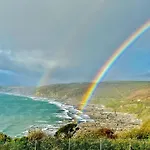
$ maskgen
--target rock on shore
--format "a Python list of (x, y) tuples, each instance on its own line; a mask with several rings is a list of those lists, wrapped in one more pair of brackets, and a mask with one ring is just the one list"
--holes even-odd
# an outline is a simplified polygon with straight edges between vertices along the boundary
[(85, 128), (98, 128), (105, 127), (113, 129), (117, 131), (125, 130), (129, 130), (129, 129), (137, 127), (141, 125), (142, 121), (136, 118), (134, 115), (125, 113), (115, 112), (111, 111), (111, 110), (106, 108), (102, 105), (90, 104), (92, 105), (88, 105), (86, 109), (86, 114), (90, 116), (91, 118), (95, 120), (95, 122), (89, 123), (81, 123), (80, 126), (82, 129)]

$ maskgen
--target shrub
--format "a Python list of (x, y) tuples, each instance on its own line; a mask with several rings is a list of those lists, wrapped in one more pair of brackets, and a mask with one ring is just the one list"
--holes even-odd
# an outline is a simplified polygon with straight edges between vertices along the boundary
[(118, 135), (119, 138), (124, 138), (139, 139), (149, 139), (150, 137), (150, 120), (146, 120), (148, 121), (144, 122), (140, 128), (136, 128), (129, 130), (131, 131), (120, 132)]
[(46, 135), (43, 131), (39, 129), (36, 129), (32, 131), (29, 131), (28, 136), (27, 136), (30, 142), (31, 141), (38, 141), (44, 138), (45, 136), (46, 138)]
[(16, 138), (13, 140), (12, 141), (9, 145), (10, 149), (13, 150), (27, 150), (32, 149), (33, 146), (34, 145), (29, 142), (27, 137), (22, 137), (20, 138)]
[(117, 136), (114, 132), (114, 131), (108, 128), (103, 128), (99, 129), (92, 129), (84, 131), (79, 131), (76, 137), (77, 138), (83, 138), (81, 139), (85, 138), (87, 139), (91, 139), (95, 138), (96, 139), (103, 138), (116, 139), (117, 137)]
[(0, 143), (10, 142), (11, 140), (12, 139), (8, 136), (2, 133), (0, 133)]
[(118, 137), (123, 138), (139, 139), (148, 139), (150, 136), (150, 130), (146, 130), (146, 129), (141, 128), (139, 129), (133, 129), (129, 131), (123, 132), (118, 134)]
[(41, 140), (40, 149), (43, 150), (52, 150), (50, 149), (55, 150), (60, 150), (61, 149), (60, 146), (61, 148), (63, 144), (62, 140), (56, 139), (54, 137), (48, 136), (47, 137)]
[[(57, 139), (53, 137), (46, 136), (39, 141), (40, 144), (37, 145), (36, 146), (34, 142), (30, 142), (28, 138), (28, 137), (15, 138), (14, 140), (11, 140), (11, 142), (7, 142), (3, 144), (0, 144), (0, 150), (42, 150), (52, 150), (50, 149), (57, 150), (64, 150), (69, 149), (69, 145), (71, 149), (72, 150), (99, 150), (101, 146), (101, 149), (110, 150), (125, 150), (129, 149), (140, 150), (149, 150), (150, 148), (150, 141), (146, 140), (128, 139), (116, 139), (116, 140), (104, 138), (99, 139), (97, 138), (90, 139), (86, 138), (80, 139), (81, 138), (62, 139)], [(70, 145), (69, 143), (70, 141)]]
[(116, 137), (116, 135), (115, 135), (113, 130), (108, 128), (102, 128), (97, 131), (97, 132), (100, 136), (112, 139), (115, 139)]
[(66, 138), (64, 139), (69, 138), (70, 138), (75, 134), (78, 129), (79, 131), (79, 128), (78, 128), (76, 123), (72, 123), (68, 124), (62, 127), (55, 133), (55, 137), (60, 138)]

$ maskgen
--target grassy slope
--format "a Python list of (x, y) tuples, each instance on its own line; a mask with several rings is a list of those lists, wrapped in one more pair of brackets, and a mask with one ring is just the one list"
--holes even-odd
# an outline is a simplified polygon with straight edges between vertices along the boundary
[[(90, 103), (103, 104), (116, 110), (124, 112), (128, 112), (137, 114), (138, 117), (143, 119), (147, 119), (149, 117), (148, 114), (150, 114), (150, 82), (138, 81), (127, 81), (121, 82), (104, 82), (99, 85), (94, 94)], [(73, 83), (71, 84), (59, 84), (47, 86), (45, 86), (37, 88), (36, 92), (36, 96), (52, 97), (58, 99), (56, 98), (61, 99), (65, 102), (67, 99), (71, 99), (76, 103), (80, 103), (82, 97), (88, 88), (90, 84), (88, 83)], [(140, 101), (137, 100), (141, 99), (140, 100)]]

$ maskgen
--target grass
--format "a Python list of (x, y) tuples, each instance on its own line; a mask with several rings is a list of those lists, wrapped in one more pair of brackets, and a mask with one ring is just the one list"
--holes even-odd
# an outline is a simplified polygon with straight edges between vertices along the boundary
[[(7, 136), (2, 133), (0, 135), (0, 146), (0, 150), (52, 150), (64, 150), (68, 149), (75, 150), (81, 150), (79, 149), (86, 150), (99, 150), (101, 146), (101, 149), (110, 150), (124, 150), (128, 149), (141, 150), (149, 150), (150, 148), (150, 139), (147, 135), (147, 132), (143, 132), (142, 130), (150, 131), (149, 124), (149, 122), (145, 124), (139, 129), (137, 129), (133, 132), (134, 131), (129, 131), (126, 133), (121, 133), (122, 137), (122, 138), (117, 135), (113, 139), (112, 136), (114, 134), (112, 130), (106, 128), (100, 129), (98, 129), (89, 133), (89, 132), (85, 131), (85, 133), (81, 135), (81, 133), (77, 134), (81, 136), (75, 136), (71, 138), (62, 138), (47, 136), (39, 130), (35, 130), (35, 131), (29, 133), (27, 137), (14, 138), (14, 139)], [(141, 138), (137, 138), (135, 137), (139, 137), (140, 134)], [(131, 132), (132, 136), (129, 136)]]
[[(129, 96), (132, 92), (134, 92), (139, 89), (144, 89), (148, 87), (150, 87), (150, 82), (144, 81), (130, 81), (123, 82), (123, 81), (121, 82), (104, 82), (100, 83), (100, 84), (96, 90), (94, 95), (93, 98), (95, 100), (104, 98), (105, 99), (109, 100), (110, 99), (121, 99), (121, 98)], [(61, 97), (72, 98), (78, 98), (78, 97), (82, 98), (82, 97), (87, 90), (90, 84), (91, 83), (71, 83), (69, 84), (56, 84), (52, 85), (44, 86), (37, 88), (35, 96), (36, 95), (38, 96), (42, 95), (46, 97), (56, 97), (63, 98)], [(79, 101), (81, 100), (80, 98)]]
[[(137, 117), (142, 119), (145, 121), (150, 118), (150, 107), (150, 82), (146, 81), (119, 81), (117, 82), (102, 82), (97, 88), (92, 98), (91, 103), (92, 104), (103, 104), (108, 107), (111, 108), (116, 111), (125, 112), (136, 114)], [(71, 98), (72, 102), (75, 101), (74, 103), (79, 104), (83, 96), (86, 92), (90, 84), (91, 83), (73, 83), (71, 84), (57, 84), (46, 86), (44, 86), (37, 88), (35, 96), (53, 97), (52, 98), (60, 99), (64, 102)]]

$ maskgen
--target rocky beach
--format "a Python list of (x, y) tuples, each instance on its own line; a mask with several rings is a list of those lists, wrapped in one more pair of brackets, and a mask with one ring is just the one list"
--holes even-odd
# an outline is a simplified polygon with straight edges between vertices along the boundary
[[(99, 104), (89, 104), (86, 108), (85, 112), (84, 114), (90, 117), (90, 120), (82, 121), (81, 121), (79, 125), (81, 131), (82, 130), (86, 130), (94, 128), (100, 128), (105, 127), (103, 128), (108, 128), (112, 129), (116, 131), (129, 130), (133, 128), (139, 127), (141, 125), (142, 121), (142, 120), (135, 118), (137, 117), (133, 114), (117, 112), (115, 112), (111, 109), (107, 108), (103, 105)], [(71, 101), (71, 99), (68, 101), (67, 99), (67, 104), (72, 104), (75, 103)], [(77, 108), (77, 106), (73, 105)]]

